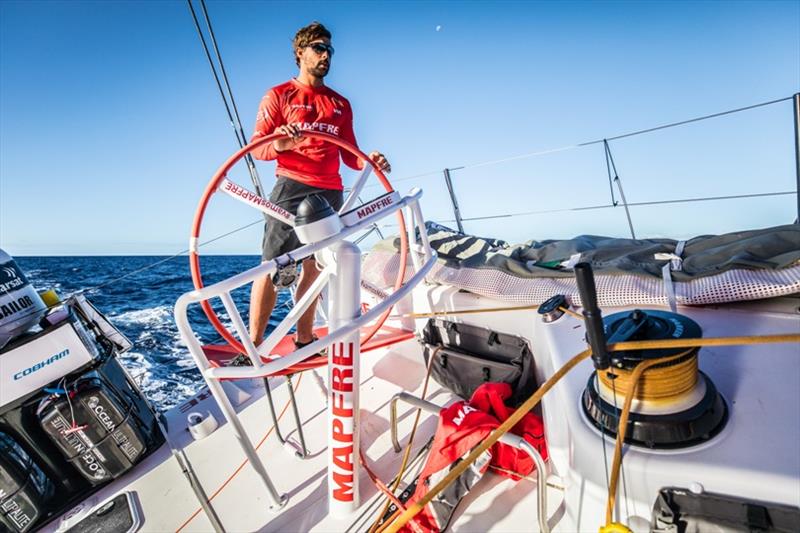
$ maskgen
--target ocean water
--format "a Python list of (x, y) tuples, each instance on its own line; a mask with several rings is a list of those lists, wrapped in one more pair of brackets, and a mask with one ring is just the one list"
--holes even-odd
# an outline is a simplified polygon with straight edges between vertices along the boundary
[[(63, 300), (77, 291), (84, 291), (87, 297), (135, 346), (122, 356), (121, 361), (153, 403), (161, 410), (169, 409), (192, 395), (204, 382), (180, 336), (174, 321), (173, 306), (180, 295), (192, 289), (188, 257), (182, 256), (171, 258), (152, 256), (111, 256), (107, 257), (14, 257), (17, 263), (38, 290), (54, 289)], [(260, 264), (260, 256), (207, 256), (200, 260), (206, 286)], [(190, 308), (189, 319), (202, 344), (224, 343), (208, 321), (198, 304)], [(268, 332), (286, 315), (292, 303), (289, 292), (282, 290), (268, 328)], [(233, 297), (246, 324), (248, 319), (249, 285), (234, 292)], [(213, 305), (225, 325), (230, 323), (217, 298)]]

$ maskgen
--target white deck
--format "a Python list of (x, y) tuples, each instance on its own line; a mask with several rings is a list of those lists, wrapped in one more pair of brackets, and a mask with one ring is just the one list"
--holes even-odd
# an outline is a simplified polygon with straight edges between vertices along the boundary
[[(227, 531), (362, 531), (368, 528), (381, 505), (376, 504), (377, 490), (363, 469), (360, 478), (361, 508), (350, 519), (336, 520), (327, 515), (326, 476), (327, 413), (322, 395), (310, 374), (301, 377), (296, 395), (311, 456), (305, 460), (297, 459), (271, 432), (258, 451), (279, 492), (289, 494), (289, 503), (275, 515), (269, 512), (266, 491), (253, 469), (248, 464), (213, 498), (212, 504)], [(389, 399), (399, 391), (421, 394), (425, 370), (418, 344), (412, 339), (388, 349), (375, 350), (362, 355), (361, 418), (361, 445), (376, 474), (387, 483), (396, 476), (402, 454), (393, 452), (389, 430)], [(123, 490), (134, 491), (143, 513), (142, 531), (176, 531), (201, 507), (168, 448), (164, 446), (131, 473), (105, 488), (92, 499), (98, 503)], [(210, 498), (243, 462), (244, 456), (233, 433), (228, 428), (211, 397), (183, 412), (178, 408), (169, 413), (170, 437), (174, 444), (184, 447), (195, 471)], [(461, 505), (455, 528), (462, 531), (503, 531), (536, 529), (536, 481), (525, 479), (517, 483), (489, 472), (486, 477)], [(239, 408), (240, 417), (254, 444), (258, 444), (272, 426), (261, 381), (238, 382), (241, 389), (253, 396)], [(194, 442), (186, 429), (186, 413), (211, 411), (220, 422), (220, 428), (204, 440)], [(414, 409), (400, 401), (398, 409), (400, 443), (404, 447), (413, 421)], [(423, 413), (414, 446), (414, 452), (427, 442), (435, 430), (435, 417)], [(278, 413), (286, 406), (288, 396), (285, 379), (275, 378), (273, 396)], [(213, 531), (211, 524), (201, 510), (181, 531)], [(443, 406), (454, 398), (431, 380), (427, 398)], [(292, 414), (289, 408), (281, 420), (282, 432), (297, 441)], [(552, 514), (562, 499), (559, 490), (551, 488)], [(423, 457), (405, 479), (412, 480), (421, 468)], [(48, 527), (54, 530), (57, 520)]]
[[(800, 388), (800, 346), (778, 344), (762, 346), (703, 349), (699, 364), (715, 383), (730, 409), (730, 420), (723, 432), (708, 443), (680, 450), (660, 451), (626, 448), (623, 483), (618, 498), (619, 517), (637, 531), (647, 531), (653, 502), (660, 487), (700, 484), (710, 491), (800, 506), (800, 419), (797, 415), (797, 392)], [(302, 461), (280, 445), (272, 433), (258, 451), (279, 492), (289, 493), (289, 503), (276, 514), (270, 514), (265, 490), (250, 465), (246, 465), (211, 501), (227, 531), (366, 531), (374, 518), (376, 490), (363, 470), (360, 479), (361, 509), (348, 520), (334, 520), (326, 514), (326, 411), (322, 395), (308, 373), (300, 381), (297, 396), (311, 457)], [(549, 515), (556, 531), (596, 531), (604, 518), (606, 482), (601, 436), (585, 419), (580, 406), (580, 394), (592, 369), (586, 360), (545, 397), (542, 405), (550, 454)], [(389, 432), (389, 399), (400, 390), (420, 395), (425, 371), (419, 345), (414, 340), (361, 355), (361, 444), (376, 473), (387, 483), (396, 475), (401, 456), (392, 450)], [(201, 507), (166, 446), (124, 478), (105, 488), (97, 497), (97, 503), (121, 490), (135, 491), (143, 513), (143, 531), (176, 531)], [(243, 462), (243, 453), (210, 397), (182, 413), (178, 408), (169, 414), (171, 440), (184, 448), (207, 494), (211, 497)], [(528, 479), (516, 483), (489, 473), (460, 505), (452, 531), (537, 531), (536, 482)], [(464, 321), (530, 338), (540, 383), (584, 346), (582, 322), (568, 316), (546, 325), (533, 310), (463, 315)], [(800, 326), (797, 298), (705, 308), (678, 309), (700, 323), (706, 337), (799, 332)], [(413, 294), (414, 311), (497, 307), (503, 303), (444, 287), (422, 287)], [(240, 417), (255, 444), (270, 430), (271, 424), (261, 381), (238, 383), (253, 397), (240, 407)], [(185, 428), (187, 412), (212, 410), (222, 426), (206, 439), (194, 442)], [(413, 408), (399, 403), (401, 445), (405, 443), (413, 418)], [(435, 429), (435, 418), (424, 414), (414, 448), (424, 445)], [(276, 408), (280, 413), (289, 398), (284, 379), (273, 379)], [(454, 399), (432, 380), (427, 398), (441, 406)], [(211, 524), (201, 510), (182, 531), (212, 531)], [(290, 409), (281, 419), (282, 430), (296, 440)], [(607, 462), (611, 461), (614, 445), (607, 439)], [(411, 308), (411, 299), (399, 307), (401, 313)], [(621, 309), (603, 309), (606, 315)]]

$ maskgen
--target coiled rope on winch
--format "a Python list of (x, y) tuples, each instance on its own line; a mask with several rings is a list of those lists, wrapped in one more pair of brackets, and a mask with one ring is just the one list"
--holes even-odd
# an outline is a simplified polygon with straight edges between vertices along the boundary
[[(427, 493), (419, 501), (412, 504), (395, 520), (389, 523), (379, 531), (396, 532), (415, 516), (443, 490), (467, 469), (489, 448), (493, 445), (541, 401), (542, 397), (558, 383), (561, 379), (581, 362), (591, 356), (592, 350), (588, 348), (573, 357), (559, 369), (507, 419), (480, 444), (476, 447)], [(696, 348), (714, 346), (750, 345), (776, 343), (800, 343), (800, 334), (781, 334), (762, 336), (748, 336), (696, 339), (674, 339), (620, 342), (607, 346), (610, 352), (650, 349), (679, 348)], [(636, 380), (651, 366), (670, 361), (682, 355), (678, 354), (667, 358), (655, 359), (640, 364), (631, 377), (634, 384), (634, 394)], [(625, 425), (618, 429), (612, 480), (618, 476)], [(620, 424), (627, 423), (626, 409), (630, 411), (633, 394), (627, 396)], [(606, 527), (619, 528), (619, 524), (612, 523), (607, 513)], [(613, 510), (613, 499), (607, 507)], [(609, 498), (611, 498), (611, 487), (609, 487)], [(543, 486), (538, 490), (547, 490)], [(613, 491), (616, 492), (616, 482)]]
[[(610, 390), (615, 390), (625, 396), (630, 396), (641, 401), (647, 401), (672, 399), (690, 391), (695, 387), (698, 377), (698, 366), (697, 349), (690, 349), (669, 358), (662, 358), (641, 362), (632, 370), (611, 367), (608, 369), (596, 372), (599, 381)], [(650, 369), (644, 377), (638, 378), (636, 372), (644, 363)]]

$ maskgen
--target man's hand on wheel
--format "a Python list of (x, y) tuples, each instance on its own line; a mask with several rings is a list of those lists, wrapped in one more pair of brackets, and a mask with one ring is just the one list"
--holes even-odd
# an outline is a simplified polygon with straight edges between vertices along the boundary
[(381, 152), (374, 151), (369, 154), (369, 158), (378, 165), (381, 170), (387, 173), (391, 172), (391, 166), (386, 158)]
[(298, 126), (294, 124), (284, 125), (280, 126), (274, 131), (289, 136), (284, 138), (273, 141), (273, 146), (277, 152), (285, 151), (291, 149), (301, 139), (302, 132)]

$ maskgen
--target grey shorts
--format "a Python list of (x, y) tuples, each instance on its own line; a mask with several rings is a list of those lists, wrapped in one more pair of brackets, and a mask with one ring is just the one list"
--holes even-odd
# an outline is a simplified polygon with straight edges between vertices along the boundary
[[(337, 212), (343, 204), (343, 191), (312, 187), (286, 177), (278, 176), (269, 198), (271, 201), (295, 215), (297, 208), (304, 198), (315, 193), (323, 196)], [(294, 229), (290, 226), (270, 216), (265, 225), (264, 235), (262, 245), (262, 261), (270, 260), (296, 249), (301, 246)]]

